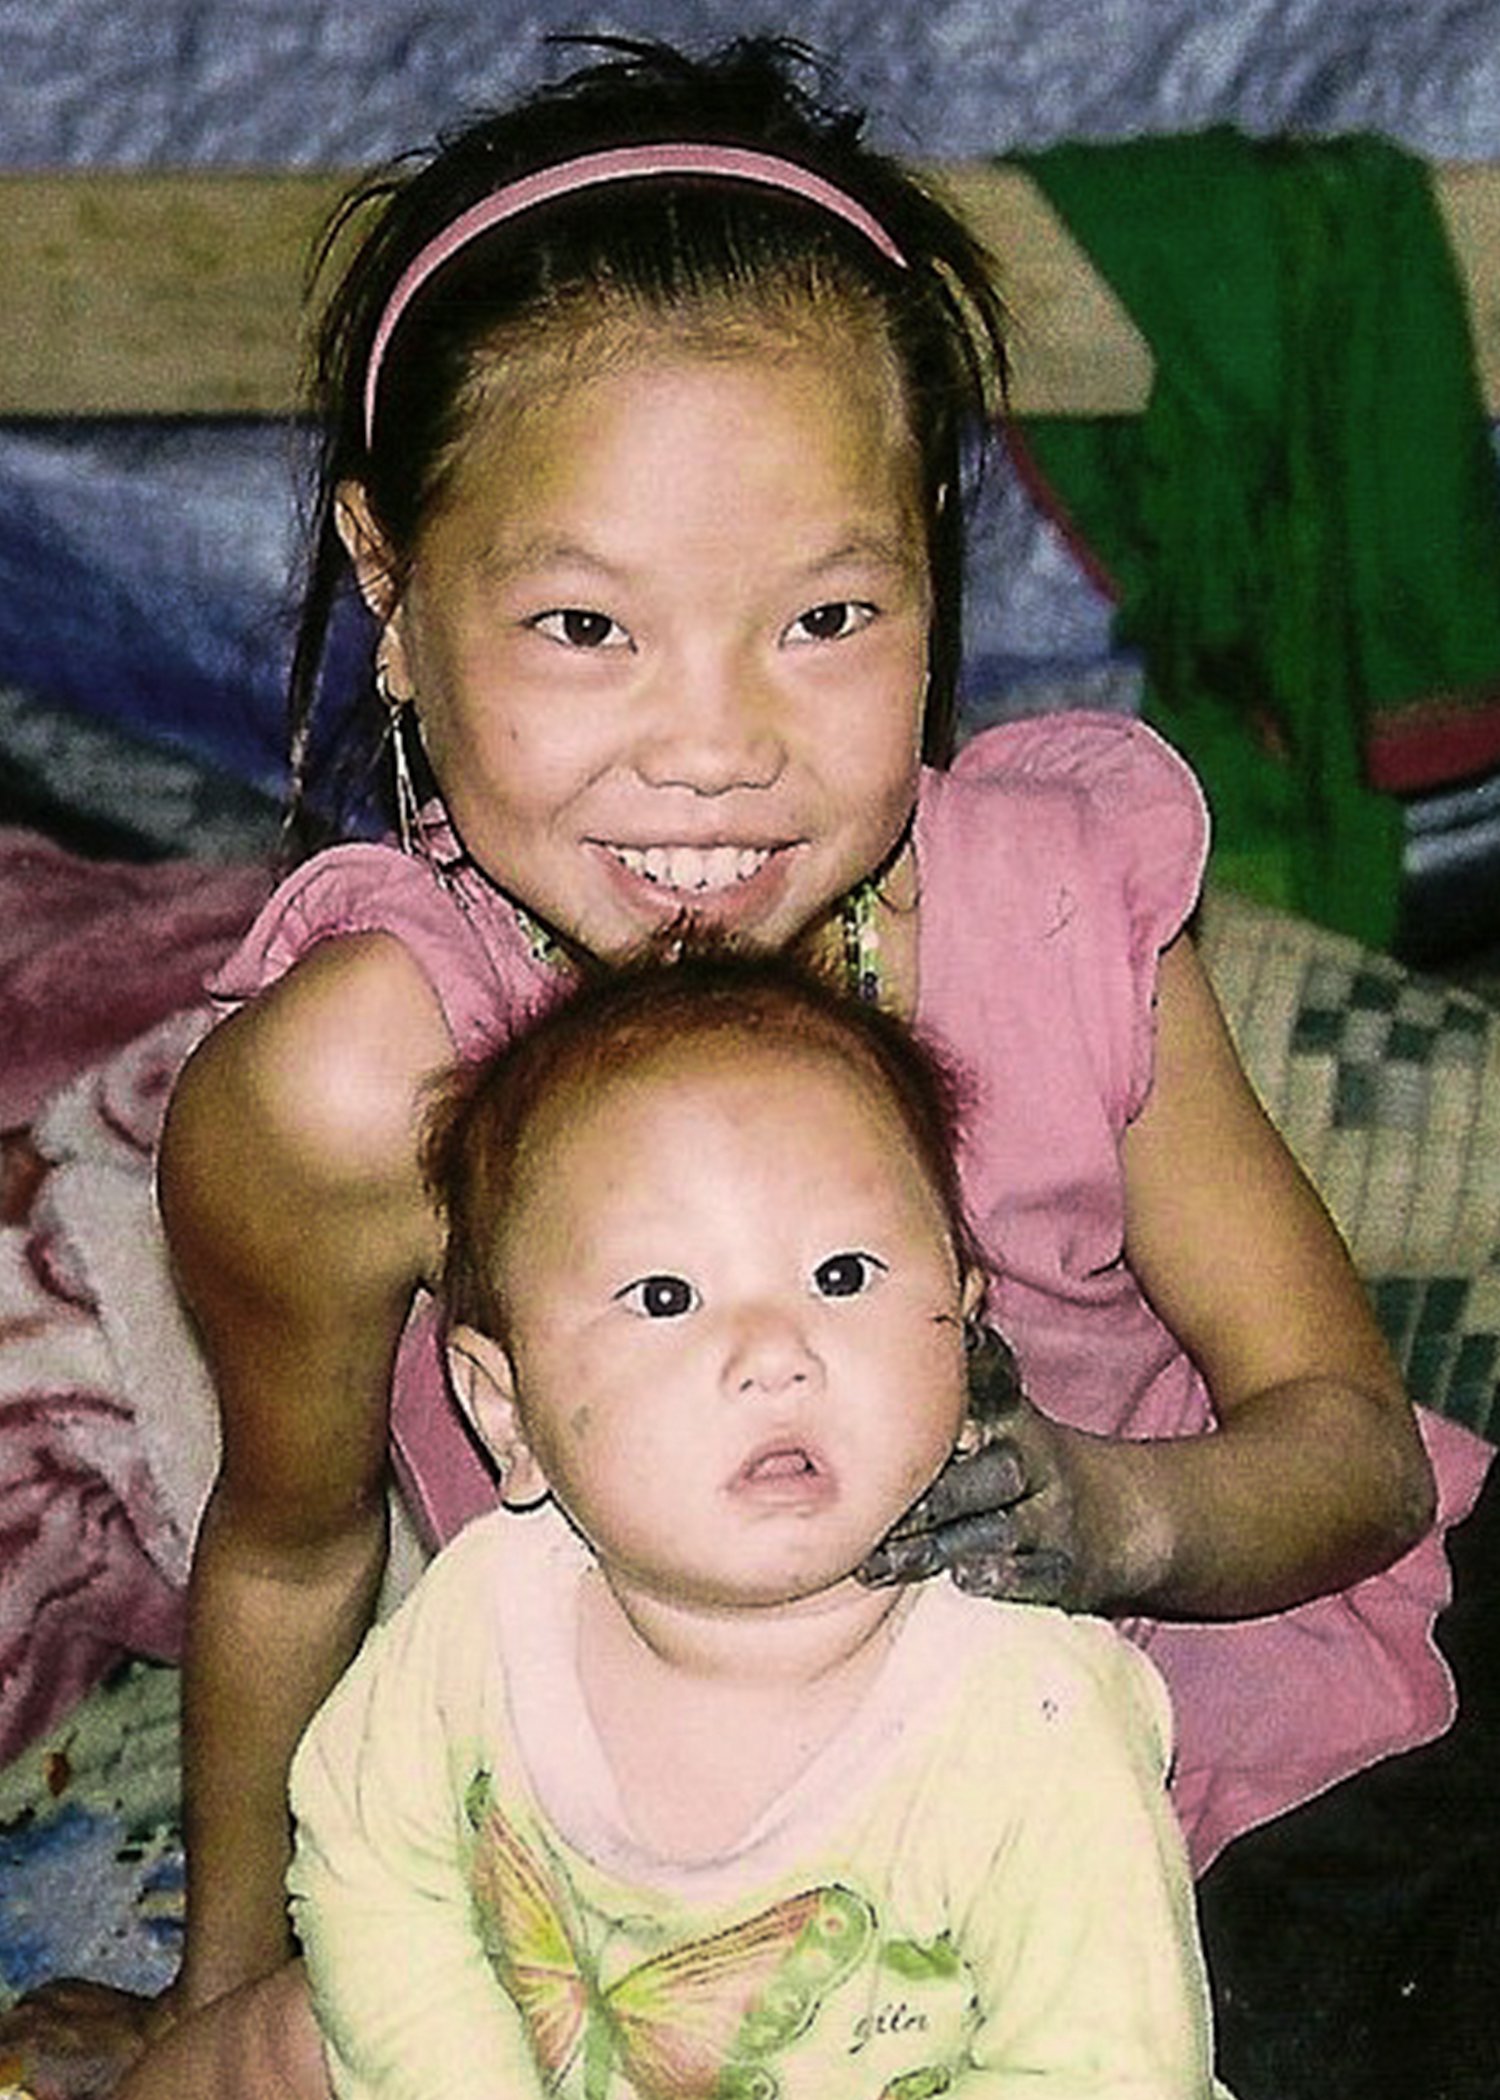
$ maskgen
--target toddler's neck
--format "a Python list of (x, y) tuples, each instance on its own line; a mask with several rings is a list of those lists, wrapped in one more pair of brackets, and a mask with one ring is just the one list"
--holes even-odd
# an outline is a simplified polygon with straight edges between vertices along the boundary
[(585, 1581), (580, 1610), (578, 1666), (582, 1690), (634, 1836), (644, 1847), (682, 1863), (697, 1863), (729, 1851), (839, 1733), (878, 1676), (910, 1596), (889, 1591), (868, 1591), (851, 1582), (795, 1606), (725, 1614), (706, 1613), (621, 1591), (597, 1568)]

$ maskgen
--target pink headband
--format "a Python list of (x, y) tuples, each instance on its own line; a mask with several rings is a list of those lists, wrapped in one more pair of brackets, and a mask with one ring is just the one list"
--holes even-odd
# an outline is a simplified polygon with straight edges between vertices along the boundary
[(371, 348), (365, 382), (366, 443), (373, 441), (375, 406), (382, 363), (394, 331), (418, 290), (455, 254), (485, 231), (542, 203), (593, 186), (642, 177), (707, 176), (761, 184), (810, 201), (857, 229), (890, 261), (906, 269), (906, 258), (877, 219), (848, 194), (797, 163), (750, 149), (710, 144), (664, 143), (619, 148), (581, 156), (535, 172), (506, 185), (461, 214), (418, 253), (398, 281), (384, 309)]

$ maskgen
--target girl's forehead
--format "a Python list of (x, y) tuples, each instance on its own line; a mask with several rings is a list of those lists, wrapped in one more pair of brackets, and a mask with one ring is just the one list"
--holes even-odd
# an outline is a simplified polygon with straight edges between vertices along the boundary
[(713, 552), (762, 535), (752, 571), (761, 578), (797, 565), (810, 541), (852, 545), (879, 536), (895, 566), (925, 571), (921, 464), (894, 363), (819, 339), (688, 338), (657, 328), (608, 338), (576, 355), (542, 346), (496, 362), (491, 376), (480, 383), (428, 504), (421, 550), (478, 560), (497, 574), (558, 538), (571, 545), (602, 532), (610, 547), (594, 550), (627, 567), (649, 562), (681, 530), (692, 536), (670, 567), (679, 580), (713, 559)]
[(604, 310), (574, 311), (572, 302), (553, 322), (496, 340), (476, 358), (463, 422), (472, 438), (503, 441), (520, 427), (547, 419), (581, 390), (607, 381), (648, 381), (673, 371), (753, 372), (792, 365), (823, 373), (830, 392), (843, 396), (855, 376), (864, 401), (876, 405), (895, 442), (907, 443), (915, 436), (899, 363), (878, 317), (843, 300), (785, 301), (769, 310), (756, 302), (714, 297), (692, 306), (660, 312), (629, 302), (605, 300)]
[(716, 1213), (743, 1236), (809, 1227), (815, 1218), (837, 1231), (878, 1227), (908, 1254), (918, 1247), (944, 1261), (959, 1261), (960, 1237), (936, 1162), (914, 1132), (894, 1083), (853, 1046), (836, 1039), (732, 1031), (690, 1036), (623, 1060), (606, 1058), (574, 1067), (548, 1091), (520, 1134), (511, 1199), (499, 1233), (506, 1259), (579, 1261), (586, 1249), (599, 1255), (648, 1221), (676, 1226)]

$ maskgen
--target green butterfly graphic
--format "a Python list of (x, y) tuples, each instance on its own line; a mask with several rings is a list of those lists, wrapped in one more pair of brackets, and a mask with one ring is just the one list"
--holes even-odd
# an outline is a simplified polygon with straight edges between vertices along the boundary
[(581, 2051), (585, 2100), (604, 2100), (616, 2071), (653, 2100), (775, 2100), (781, 2085), (767, 2062), (809, 2028), (827, 1996), (853, 1971), (870, 1943), (875, 1919), (865, 1900), (837, 1884), (806, 1889), (719, 1933), (681, 1944), (639, 1964), (607, 1987), (601, 1985), (538, 1858), (491, 1799), (488, 1775), (480, 1773), (469, 1789), (465, 1807), (477, 1841), (470, 1874), (480, 1928), (491, 1966), (523, 2016), (548, 2091), (556, 2091)]

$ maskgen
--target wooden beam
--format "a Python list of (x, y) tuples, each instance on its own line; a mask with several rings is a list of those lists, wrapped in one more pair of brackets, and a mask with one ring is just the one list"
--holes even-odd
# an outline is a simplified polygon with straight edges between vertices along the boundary
[[(0, 417), (287, 412), (299, 396), (304, 275), (314, 242), (353, 176), (344, 171), (239, 173), (94, 171), (0, 176)], [(1032, 184), (1015, 169), (955, 164), (935, 170), (1001, 261), (1004, 289), (1016, 316), (1015, 399), (1020, 413), (1125, 414), (1141, 408), (1151, 379), (1150, 353), (1134, 325)], [(1481, 383), (1490, 409), (1500, 415), (1500, 164), (1439, 166), (1434, 185), (1468, 292)]]
[(207, 174), (111, 172), (0, 176), (0, 409), (6, 416), (178, 415), (284, 412), (298, 397), (303, 275), (318, 229), (350, 178), (330, 173)]

